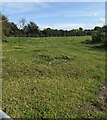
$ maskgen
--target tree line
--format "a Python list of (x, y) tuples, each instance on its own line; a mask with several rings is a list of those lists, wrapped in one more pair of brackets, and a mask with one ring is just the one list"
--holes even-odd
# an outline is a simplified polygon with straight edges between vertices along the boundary
[(36, 23), (32, 22), (32, 21), (27, 24), (25, 24), (25, 19), (21, 19), (20, 24), (20, 28), (18, 28), (18, 26), (13, 22), (9, 22), (8, 18), (6, 16), (2, 15), (1, 17), (2, 25), (2, 33), (3, 37), (5, 36), (10, 37), (14, 36), (15, 37), (56, 37), (73, 36), (85, 36), (89, 35), (92, 36), (92, 41), (90, 42), (95, 43), (99, 43), (107, 46), (107, 26), (105, 26), (101, 27), (97, 26), (93, 29), (88, 29), (82, 30), (84, 29), (80, 27), (79, 29), (66, 30), (62, 30), (61, 28), (61, 30), (48, 28), (41, 30), (40, 29), (38, 25)]
[(94, 34), (92, 33), (101, 29), (104, 29), (100, 27), (96, 27), (93, 29), (88, 29), (82, 30), (84, 29), (80, 27), (79, 29), (65, 30), (59, 29), (61, 30), (48, 28), (42, 30), (41, 31), (39, 27), (36, 23), (32, 22), (32, 21), (27, 24), (25, 24), (25, 20), (23, 19), (19, 22), (21, 22), (21, 25), (19, 29), (18, 26), (13, 22), (9, 22), (8, 18), (6, 16), (2, 15), (2, 29), (3, 35), (11, 37), (11, 36), (22, 37), (57, 37), (72, 36), (85, 36), (90, 35)]

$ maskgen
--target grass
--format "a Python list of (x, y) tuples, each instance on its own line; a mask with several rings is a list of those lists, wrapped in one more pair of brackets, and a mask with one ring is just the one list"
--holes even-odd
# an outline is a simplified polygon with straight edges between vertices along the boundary
[(13, 118), (83, 118), (81, 117), (88, 118), (95, 118), (104, 117), (105, 113), (105, 105), (103, 101), (99, 99), (99, 94), (101, 89), (104, 85), (105, 81), (104, 79), (105, 73), (105, 53), (103, 49), (98, 49), (91, 44), (86, 44), (83, 42), (90, 38), (90, 35), (85, 37), (67, 37), (33, 38), (23, 38), (13, 37), (7, 38), (7, 41), (3, 43), (3, 110), (9, 115)]

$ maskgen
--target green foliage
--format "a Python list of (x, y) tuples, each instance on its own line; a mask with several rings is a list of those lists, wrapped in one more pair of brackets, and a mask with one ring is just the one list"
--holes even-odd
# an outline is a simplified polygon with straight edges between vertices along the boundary
[(3, 22), (3, 34), (6, 36), (10, 36), (25, 37), (57, 37), (72, 36), (83, 36), (92, 35), (93, 30), (82, 30), (84, 29), (80, 27), (79, 29), (67, 30), (60, 30), (48, 28), (43, 29), (45, 30), (40, 30), (38, 25), (36, 23), (32, 22), (32, 21), (27, 24), (24, 22), (26, 22), (25, 19), (22, 18), (20, 22), (21, 26), (20, 24), (20, 28), (18, 28), (16, 24), (12, 22), (12, 23), (8, 21), (7, 17), (3, 16), (3, 20), (4, 18), (5, 22)]
[(12, 23), (8, 21), (8, 18), (3, 15), (1, 16), (2, 28), (2, 37), (4, 42), (5, 40), (4, 41), (6, 35), (7, 36), (17, 36), (19, 32), (19, 31), (16, 24), (12, 22)]
[(95, 43), (104, 43), (105, 39), (105, 33), (100, 31), (98, 31), (94, 33), (92, 37), (92, 42)]
[(34, 37), (38, 36), (39, 31), (39, 27), (35, 24), (37, 23), (31, 22), (29, 23), (28, 24), (26, 27), (28, 27), (26, 29), (28, 30), (26, 30), (28, 35), (32, 37)]
[(106, 48), (107, 46), (107, 34), (106, 30), (107, 32), (106, 28), (107, 29), (105, 25), (104, 27), (101, 28), (103, 29), (98, 29), (100, 28), (96, 29), (99, 31), (95, 31), (92, 36), (92, 42), (95, 43), (99, 43), (105, 46)]
[(79, 30), (82, 31), (83, 31), (83, 28), (80, 27)]
[(28, 37), (57, 37), (72, 36), (82, 36), (93, 35), (92, 38), (93, 43), (97, 43), (98, 41), (98, 43), (106, 41), (104, 39), (104, 34), (103, 32), (107, 31), (107, 26), (103, 26), (102, 28), (97, 26), (93, 29), (88, 29), (82, 30), (84, 29), (80, 27), (79, 29), (65, 30), (60, 30), (48, 28), (43, 29), (45, 30), (40, 30), (38, 25), (34, 22), (32, 22), (32, 21), (25, 25), (25, 19), (22, 19), (21, 22), (22, 25), (21, 26), (23, 27), (19, 28), (18, 28), (16, 24), (12, 22), (12, 23), (8, 21), (8, 18), (4, 16), (2, 16), (3, 24), (3, 35), (8, 36), (12, 36), (25, 37), (23, 36)]
[(3, 38), (6, 34), (7, 36), (8, 28), (9, 30), (9, 25), (8, 18), (3, 15), (1, 17), (2, 26), (2, 30)]
[(100, 31), (102, 28), (98, 26), (97, 25), (94, 29), (94, 31)]

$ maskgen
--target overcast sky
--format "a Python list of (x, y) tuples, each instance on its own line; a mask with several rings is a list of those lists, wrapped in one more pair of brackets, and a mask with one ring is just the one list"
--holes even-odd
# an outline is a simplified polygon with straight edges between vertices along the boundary
[(81, 27), (82, 27), (85, 29), (90, 29), (95, 27), (96, 26), (103, 26), (105, 22), (105, 3), (103, 2), (3, 2), (2, 4), (2, 8), (3, 14), (4, 14), (9, 18), (10, 22), (14, 22), (19, 25), (19, 21), (21, 18), (25, 18), (27, 22), (32, 21), (36, 23), (40, 26), (40, 29), (50, 27), (54, 29), (75, 29)]

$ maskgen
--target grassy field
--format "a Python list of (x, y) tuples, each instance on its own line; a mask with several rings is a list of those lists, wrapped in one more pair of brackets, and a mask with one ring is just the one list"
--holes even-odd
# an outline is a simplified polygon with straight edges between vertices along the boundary
[(16, 37), (7, 38), (7, 42), (3, 42), (3, 110), (9, 115), (13, 118), (34, 118), (32, 117), (40, 118), (44, 117), (45, 118), (79, 118), (84, 117), (95, 118), (104, 117), (105, 113), (105, 105), (103, 101), (99, 97), (100, 92), (105, 82), (104, 78), (105, 74), (105, 54), (103, 49), (95, 47), (95, 45), (90, 44), (86, 44), (85, 41), (91, 39), (91, 37), (87, 36), (85, 37), (73, 37), (39, 38), (14, 38)]

